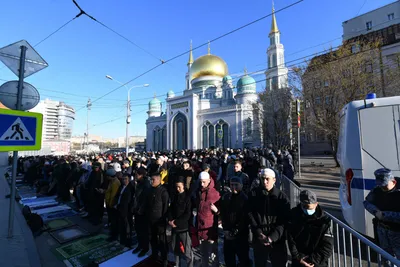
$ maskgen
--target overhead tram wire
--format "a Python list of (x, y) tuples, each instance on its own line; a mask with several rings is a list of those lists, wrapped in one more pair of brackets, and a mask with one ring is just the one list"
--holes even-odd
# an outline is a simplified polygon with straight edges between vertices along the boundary
[(144, 52), (154, 58), (161, 62), (165, 61), (163, 60), (144, 48), (136, 43), (132, 41), (123, 35), (113, 29), (97, 19), (90, 15), (85, 12), (80, 6), (77, 2), (76, 0), (72, 0), (72, 1), (76, 7), (80, 10), (81, 13), (102, 26), (108, 30), (112, 32), (128, 42)]
[[(38, 46), (44, 42), (52, 36), (58, 32), (69, 24), (81, 15), (80, 13), (73, 18), (68, 21), (54, 31), (49, 34), (44, 38), (34, 45), (33, 46), (34, 48)], [(0, 70), (4, 69), (6, 67), (5, 65), (1, 67)]]
[[(211, 43), (234, 33), (253, 24), (265, 19), (271, 16), (273, 13), (268, 14), (262, 17), (252, 21), (235, 29), (230, 31), (215, 38), (192, 49), (185, 52), (179, 54), (165, 61), (163, 61), (157, 65), (142, 73), (123, 84), (103, 95), (98, 98), (95, 99), (91, 102), (93, 103), (112, 93), (126, 85), (134, 81), (152, 71), (156, 69), (164, 64), (183, 56), (187, 54), (191, 51), (193, 51), (207, 45), (209, 43)], [(295, 2), (278, 10), (274, 11), (274, 13), (278, 13), (282, 11), (292, 7), (304, 1), (305, 0), (299, 0)], [(81, 107), (75, 111), (77, 112), (85, 108), (85, 106)]]

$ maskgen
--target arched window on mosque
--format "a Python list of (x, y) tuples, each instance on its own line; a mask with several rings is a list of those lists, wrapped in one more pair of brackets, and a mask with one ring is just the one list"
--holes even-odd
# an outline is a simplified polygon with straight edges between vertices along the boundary
[(207, 148), (208, 146), (207, 147), (208, 139), (208, 127), (205, 125), (203, 125), (202, 129), (202, 133), (203, 139), (202, 137), (203, 143), (203, 148)]
[(272, 67), (276, 67), (277, 65), (277, 56), (278, 55), (274, 54), (272, 56)]
[(215, 136), (217, 143), (216, 141), (216, 146), (220, 147), (227, 148), (229, 143), (229, 127), (227, 123), (223, 120), (221, 119), (217, 124), (215, 127)]
[(160, 137), (161, 133), (160, 132), (160, 128), (157, 126), (153, 131), (153, 150), (155, 151), (159, 151), (160, 149), (160, 143), (161, 139)]
[(208, 127), (209, 131), (209, 147), (211, 147), (215, 146), (214, 131), (214, 125), (210, 124)]
[(251, 118), (247, 118), (249, 119), (246, 119), (246, 124), (245, 122), (246, 130), (246, 136), (251, 136), (252, 134), (252, 122)]

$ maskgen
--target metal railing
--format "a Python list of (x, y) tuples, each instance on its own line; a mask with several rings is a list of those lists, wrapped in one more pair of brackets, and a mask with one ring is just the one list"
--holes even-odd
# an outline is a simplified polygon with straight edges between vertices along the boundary
[[(329, 266), (333, 267), (362, 266), (400, 266), (400, 260), (395, 258), (387, 252), (371, 241), (326, 211), (324, 212), (332, 219), (331, 232), (333, 235), (333, 244), (332, 255), (329, 262)], [(299, 196), (300, 196), (301, 188), (297, 186), (294, 182), (283, 175), (279, 175), (280, 189), (289, 197), (291, 208), (292, 208), (298, 205), (300, 201)]]

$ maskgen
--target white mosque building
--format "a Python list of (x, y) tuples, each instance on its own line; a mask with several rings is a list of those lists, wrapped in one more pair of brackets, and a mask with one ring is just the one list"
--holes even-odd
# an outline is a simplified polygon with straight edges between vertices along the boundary
[[(239, 148), (261, 146), (263, 138), (262, 131), (259, 126), (262, 119), (261, 107), (256, 89), (256, 81), (245, 71), (245, 75), (239, 78), (235, 86), (232, 79), (228, 74), (228, 66), (223, 59), (211, 53), (208, 46), (208, 54), (201, 56), (193, 61), (193, 55), (191, 50), (187, 64), (188, 68), (186, 75), (186, 87), (182, 95), (177, 97), (171, 89), (167, 94), (166, 109), (164, 114), (161, 101), (155, 97), (149, 103), (148, 118), (146, 122), (147, 131), (146, 136), (146, 149), (153, 151), (192, 149), (200, 149), (213, 147), (232, 148)], [(272, 90), (287, 87), (287, 69), (284, 62), (284, 48), (280, 41), (280, 33), (277, 26), (275, 15), (273, 12), (271, 30), (269, 34), (270, 45), (267, 51), (268, 59), (268, 68), (266, 72), (266, 90)]]

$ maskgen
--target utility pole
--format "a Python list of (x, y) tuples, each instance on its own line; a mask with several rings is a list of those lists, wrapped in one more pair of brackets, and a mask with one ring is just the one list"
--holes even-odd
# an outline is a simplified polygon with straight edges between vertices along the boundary
[(92, 104), (90, 99), (89, 97), (87, 104), (87, 124), (86, 139), (87, 137), (86, 142), (86, 150), (88, 150), (89, 142), (89, 115), (91, 108)]
[(296, 108), (298, 119), (297, 117), (298, 123), (298, 158), (298, 175), (300, 179), (301, 177), (301, 161), (300, 150), (301, 132), (301, 120), (300, 111), (301, 113), (300, 101), (298, 98), (296, 101)]
[(129, 151), (129, 125), (131, 121), (130, 108), (130, 92), (132, 88), (130, 88), (129, 90), (128, 88), (127, 103), (127, 110), (126, 127), (126, 157), (128, 157)]
[[(9, 216), (8, 225), (8, 238), (13, 237), (14, 217), (15, 211), (15, 206), (16, 184), (16, 180), (18, 161), (18, 151), (13, 151), (12, 177), (11, 187), (10, 202)], [(23, 45), (19, 48), (21, 49), (20, 55), (19, 70), (19, 77), (18, 86), (17, 99), (16, 110), (21, 110), (23, 95), (24, 84), (25, 70), (25, 63), (27, 47)]]

